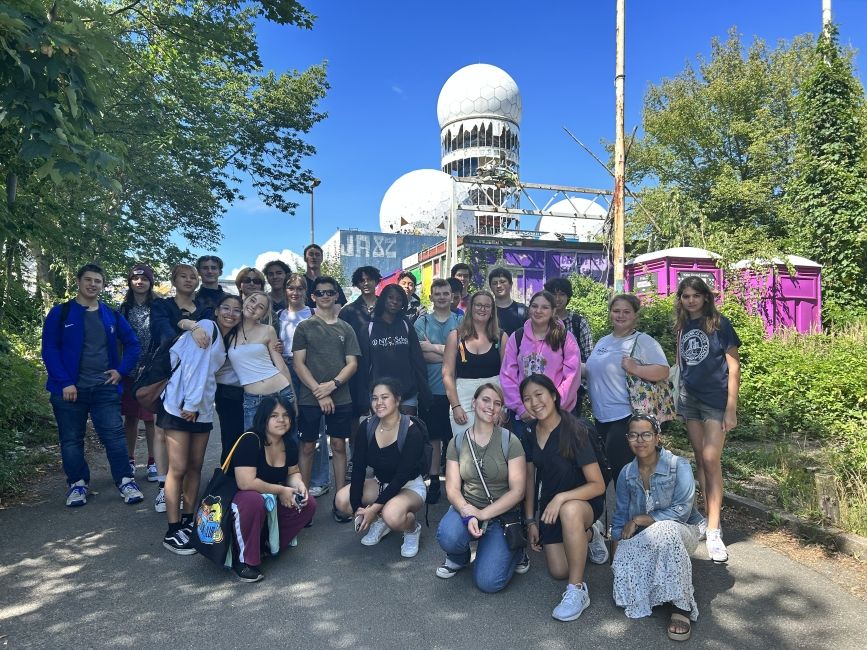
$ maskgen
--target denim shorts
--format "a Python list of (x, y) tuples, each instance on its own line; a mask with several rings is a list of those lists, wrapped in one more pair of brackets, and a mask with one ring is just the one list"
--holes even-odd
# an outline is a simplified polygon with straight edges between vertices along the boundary
[(715, 408), (707, 404), (696, 397), (688, 394), (682, 383), (677, 409), (677, 413), (686, 420), (711, 421), (716, 421), (722, 424), (724, 420), (724, 410)]
[[(427, 488), (421, 475), (420, 475), (406, 482), (401, 489), (409, 490), (419, 495), (423, 502), (426, 500), (427, 492)], [(387, 483), (380, 483), (380, 494), (386, 489), (389, 484)]]

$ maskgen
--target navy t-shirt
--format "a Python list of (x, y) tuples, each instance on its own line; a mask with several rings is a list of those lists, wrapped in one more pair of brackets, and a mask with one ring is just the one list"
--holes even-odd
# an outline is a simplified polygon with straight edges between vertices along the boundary
[(681, 379), (686, 386), (687, 392), (709, 406), (722, 410), (726, 409), (728, 394), (728, 369), (725, 354), (730, 347), (739, 347), (741, 342), (736, 332), (728, 319), (721, 315), (719, 329), (709, 335), (700, 326), (700, 320), (689, 320), (686, 324), (680, 339)]
[(285, 446), (285, 465), (277, 466), (272, 466), (267, 463), (264, 444), (260, 444), (260, 440), (257, 436), (249, 435), (243, 437), (233, 455), (231, 465), (232, 469), (239, 467), (257, 467), (256, 477), (268, 483), (283, 485), (287, 479), (289, 467), (297, 465), (298, 461), (298, 446), (296, 440), (288, 433), (283, 439)]
[(496, 307), (499, 328), (510, 335), (518, 329), (523, 326), (528, 317), (527, 305), (513, 301), (510, 306), (504, 308)]

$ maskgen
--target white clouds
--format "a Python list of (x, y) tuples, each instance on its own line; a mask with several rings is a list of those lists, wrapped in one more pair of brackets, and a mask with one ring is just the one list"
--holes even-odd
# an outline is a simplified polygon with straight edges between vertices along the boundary
[(401, 87), (397, 85), (392, 85), (391, 88), (392, 92), (401, 97), (405, 96), (405, 92), (402, 87)]
[(234, 202), (231, 206), (231, 208), (245, 214), (254, 214), (275, 211), (275, 209), (268, 206), (260, 199), (257, 197), (249, 198)]
[[(273, 260), (278, 259), (284, 261), (292, 269), (305, 269), (306, 265), (302, 256), (288, 249), (283, 249), (283, 252), (269, 251), (263, 252), (257, 256), (252, 266), (260, 270), (264, 267), (265, 264)], [(243, 266), (235, 267), (229, 274), (228, 277), (234, 279)]]

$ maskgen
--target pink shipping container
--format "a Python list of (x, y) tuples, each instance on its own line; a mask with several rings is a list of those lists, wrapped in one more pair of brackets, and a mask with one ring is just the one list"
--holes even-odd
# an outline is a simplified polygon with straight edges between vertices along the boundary
[[(788, 255), (785, 261), (778, 258), (771, 261), (742, 260), (733, 266), (740, 269), (746, 295), (747, 308), (762, 317), (768, 334), (784, 329), (793, 329), (802, 333), (822, 331), (821, 311), (821, 265), (803, 257)], [(788, 266), (793, 267), (794, 275), (790, 274)]]

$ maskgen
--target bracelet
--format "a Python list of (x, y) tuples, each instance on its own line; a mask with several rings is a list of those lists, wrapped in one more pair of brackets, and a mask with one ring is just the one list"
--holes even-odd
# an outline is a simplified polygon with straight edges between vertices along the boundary
[(529, 517), (524, 520), (525, 525), (537, 524), (537, 520), (535, 518)]
[(452, 411), (457, 408), (459, 408), (462, 406), (459, 404), (450, 407)]
[(469, 521), (473, 519), (477, 519), (478, 522), (478, 518), (474, 516), (468, 516), (466, 517), (462, 517), (461, 520), (464, 525), (468, 525)]

